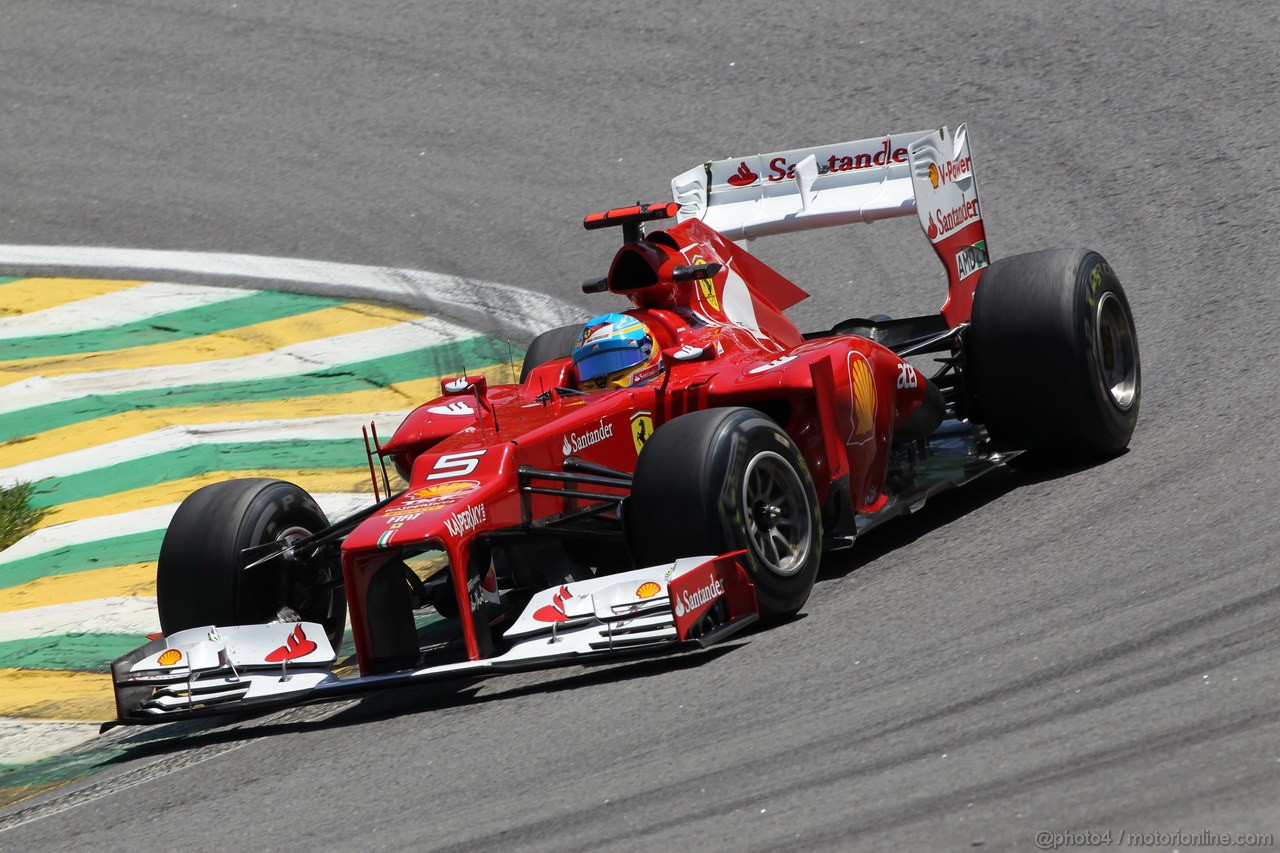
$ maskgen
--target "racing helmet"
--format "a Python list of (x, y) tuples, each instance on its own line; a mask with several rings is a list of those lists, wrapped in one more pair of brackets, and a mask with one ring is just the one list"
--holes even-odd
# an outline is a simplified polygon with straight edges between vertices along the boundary
[(594, 317), (587, 321), (570, 355), (579, 387), (585, 390), (599, 390), (607, 388), (625, 388), (643, 384), (662, 374), (661, 351), (651, 331), (642, 321), (625, 314), (609, 313)]

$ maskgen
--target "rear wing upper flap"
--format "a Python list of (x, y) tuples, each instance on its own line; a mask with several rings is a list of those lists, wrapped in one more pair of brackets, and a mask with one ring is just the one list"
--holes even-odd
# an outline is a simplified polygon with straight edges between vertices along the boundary
[(672, 181), (673, 199), (680, 204), (679, 219), (698, 218), (733, 240), (910, 214), (916, 207), (910, 177), (908, 145), (930, 134), (929, 130), (709, 162), (681, 174)]
[(988, 265), (986, 239), (968, 141), (967, 126), (962, 124), (952, 133), (949, 128), (902, 133), (847, 142), (708, 162), (673, 178), (672, 197), (679, 205), (678, 220), (699, 219), (732, 240), (916, 214), (921, 226), (948, 273), (949, 297), (941, 312), (952, 327), (968, 320), (979, 272)]

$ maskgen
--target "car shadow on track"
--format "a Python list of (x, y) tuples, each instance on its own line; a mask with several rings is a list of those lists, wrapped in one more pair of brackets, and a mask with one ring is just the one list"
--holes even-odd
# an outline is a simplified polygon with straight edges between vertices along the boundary
[(1020, 489), (1072, 476), (1106, 464), (1111, 460), (1103, 460), (1067, 465), (1051, 465), (1029, 461), (1017, 467), (999, 468), (965, 487), (950, 490), (934, 496), (919, 511), (892, 520), (859, 538), (853, 547), (825, 553), (818, 577), (819, 582), (842, 578), (865, 566), (912, 544), (922, 537), (943, 528), (985, 505), (1005, 498)]
[[(737, 639), (709, 649), (681, 654), (609, 661), (596, 664), (572, 664), (559, 669), (567, 675), (557, 678), (555, 669), (539, 673), (545, 680), (484, 693), (480, 692), (487, 683), (501, 683), (501, 677), (461, 679), (400, 686), (322, 703), (312, 703), (260, 714), (176, 722), (126, 735), (120, 741), (125, 751), (109, 763), (131, 761), (220, 744), (227, 744), (280, 734), (337, 729), (408, 715), (478, 705), (541, 694), (569, 691), (598, 685), (635, 680), (700, 667), (747, 644)], [(338, 711), (326, 714), (334, 705), (342, 706)]]

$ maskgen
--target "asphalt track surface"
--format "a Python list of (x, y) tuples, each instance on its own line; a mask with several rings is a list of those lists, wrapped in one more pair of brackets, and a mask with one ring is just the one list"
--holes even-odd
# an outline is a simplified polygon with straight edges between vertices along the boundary
[[(117, 733), (126, 756), (85, 780), (0, 812), (0, 846), (10, 850), (307, 849), (1035, 850), (1038, 833), (1280, 833), (1280, 599), (1276, 422), (1280, 409), (1276, 316), (1280, 7), (1268, 2), (870, 4), (648, 3), (619, 8), (594, 3), (79, 2), (8, 0), (0, 33), (0, 232), (5, 243), (233, 252), (420, 269), (533, 288), (591, 306), (576, 285), (603, 272), (618, 236), (580, 230), (581, 215), (611, 205), (662, 198), (670, 176), (704, 159), (969, 121), (993, 255), (1071, 244), (1099, 249), (1120, 273), (1136, 312), (1144, 363), (1143, 414), (1129, 454), (1083, 470), (997, 475), (829, 558), (804, 617), (701, 656), (509, 677), (449, 691), (414, 689), (225, 725)], [(932, 311), (941, 300), (940, 275), (914, 225), (907, 220), (762, 241), (754, 248), (815, 295), (792, 314), (812, 328), (838, 315)]]

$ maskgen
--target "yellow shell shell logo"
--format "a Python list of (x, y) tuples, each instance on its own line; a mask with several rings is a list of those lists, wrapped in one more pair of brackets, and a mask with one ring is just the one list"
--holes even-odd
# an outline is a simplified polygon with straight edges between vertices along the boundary
[(460, 480), (441, 483), (425, 487), (414, 492), (414, 497), (421, 498), (442, 497), (472, 490), (480, 484), (476, 481), (466, 480)]
[(381, 513), (382, 517), (393, 518), (409, 513), (432, 510), (455, 502), (463, 495), (480, 487), (480, 482), (475, 480), (455, 480), (430, 485), (416, 490), (405, 495), (401, 503)]
[(854, 399), (853, 426), (852, 438), (861, 440), (869, 437), (873, 430), (876, 404), (873, 382), (870, 367), (863, 356), (850, 355), (850, 380)]
[(640, 586), (636, 591), (636, 596), (643, 599), (652, 598), (662, 590), (658, 583), (651, 581), (647, 581)]
[(173, 648), (167, 650), (159, 656), (158, 663), (163, 666), (172, 666), (178, 663), (182, 660), (182, 651)]

